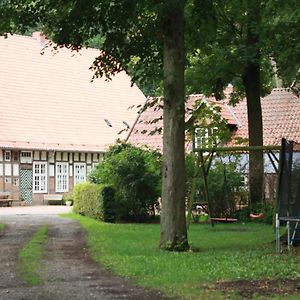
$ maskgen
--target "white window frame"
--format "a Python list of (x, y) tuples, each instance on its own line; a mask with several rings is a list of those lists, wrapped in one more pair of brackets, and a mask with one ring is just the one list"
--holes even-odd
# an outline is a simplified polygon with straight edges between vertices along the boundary
[(86, 168), (86, 163), (74, 163), (74, 169), (73, 173), (74, 181), (74, 185), (78, 183), (86, 182), (86, 173), (87, 175)]
[[(55, 174), (55, 186), (56, 192), (68, 192), (69, 190), (69, 163), (67, 162), (58, 162), (56, 163)], [(59, 172), (59, 170), (61, 165), (64, 169), (65, 167), (65, 172)]]
[[(20, 158), (20, 163), (32, 163), (33, 158), (33, 154), (32, 151), (21, 151)], [(31, 154), (29, 155), (23, 156), (24, 153), (24, 155), (27, 154)]]
[[(34, 161), (36, 162), (33, 162), (33, 193), (47, 193), (48, 191), (48, 167), (47, 162), (38, 161)], [(42, 173), (42, 166), (44, 166), (44, 173)]]
[[(4, 153), (4, 161), (8, 161), (7, 162), (11, 161), (11, 151), (7, 151), (7, 149)], [(8, 154), (8, 158), (7, 156)]]
[[(195, 129), (195, 148), (201, 148), (212, 147), (219, 143), (220, 141), (218, 134), (217, 136), (218, 128), (216, 127), (206, 128), (200, 127)], [(214, 137), (215, 140), (211, 139)], [(199, 134), (202, 134), (200, 137)]]

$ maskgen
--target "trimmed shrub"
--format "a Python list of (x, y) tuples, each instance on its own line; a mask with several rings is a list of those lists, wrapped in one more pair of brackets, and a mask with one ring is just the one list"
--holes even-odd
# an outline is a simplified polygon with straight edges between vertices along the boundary
[(73, 206), (73, 212), (86, 216), (94, 218), (99, 220), (113, 222), (115, 219), (115, 214), (114, 210), (115, 204), (114, 195), (114, 191), (113, 187), (107, 185), (103, 185), (90, 183), (82, 183), (75, 185), (73, 192), (74, 205)]

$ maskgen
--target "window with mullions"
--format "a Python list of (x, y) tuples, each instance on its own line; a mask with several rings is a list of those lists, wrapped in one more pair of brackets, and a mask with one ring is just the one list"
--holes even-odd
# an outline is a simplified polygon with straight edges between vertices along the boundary
[(215, 127), (209, 128), (211, 127), (207, 127), (205, 128), (197, 128), (195, 131), (195, 148), (209, 148), (218, 145), (220, 141), (220, 139), (218, 135), (218, 129)]
[(68, 163), (64, 163), (61, 162), (57, 163), (56, 164), (56, 192), (68, 192), (69, 184), (69, 178), (68, 167), (69, 169)]
[(5, 161), (11, 161), (11, 151), (5, 151), (4, 155)]
[(84, 163), (75, 163), (74, 166), (74, 184), (81, 183), (86, 181), (86, 164)]
[(21, 163), (32, 163), (32, 151), (21, 151), (20, 160)]
[(46, 193), (47, 191), (47, 164), (43, 162), (34, 162), (33, 167), (33, 192), (36, 193)]

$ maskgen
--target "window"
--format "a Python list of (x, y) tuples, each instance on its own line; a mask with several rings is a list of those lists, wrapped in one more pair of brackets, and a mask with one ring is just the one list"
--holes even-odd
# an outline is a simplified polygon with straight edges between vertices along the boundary
[(46, 193), (47, 191), (47, 164), (43, 162), (34, 162), (33, 167), (33, 192), (36, 193)]
[(5, 156), (5, 161), (11, 161), (11, 151), (5, 151), (5, 155), (4, 158)]
[(60, 162), (62, 163), (56, 163), (56, 192), (68, 192), (68, 163), (64, 163)]
[(21, 155), (20, 160), (21, 163), (32, 163), (32, 152), (30, 151), (21, 151)]
[(74, 166), (74, 184), (75, 184), (87, 181), (86, 180), (86, 164), (84, 163), (75, 163)]
[(215, 126), (214, 128), (197, 128), (195, 131), (195, 148), (204, 148), (216, 146), (220, 141), (219, 137), (217, 134), (218, 130)]

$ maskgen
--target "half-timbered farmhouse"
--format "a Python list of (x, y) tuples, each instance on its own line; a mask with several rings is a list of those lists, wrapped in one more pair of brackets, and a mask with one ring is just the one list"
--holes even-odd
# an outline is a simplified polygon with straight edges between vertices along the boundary
[(56, 53), (50, 47), (42, 34), (34, 33), (33, 37), (19, 36), (0, 37), (0, 158), (0, 192), (9, 193), (11, 198), (24, 200), (29, 203), (37, 204), (42, 202), (45, 196), (49, 194), (61, 194), (71, 191), (75, 184), (86, 180), (88, 173), (94, 165), (100, 161), (105, 150), (118, 139), (126, 138), (131, 127), (137, 117), (137, 108), (129, 108), (144, 104), (145, 98), (137, 86), (131, 84), (131, 79), (124, 72), (117, 74), (110, 82), (101, 77), (92, 81), (93, 73), (89, 68), (99, 53), (97, 49), (82, 49), (79, 53), (63, 48)]

